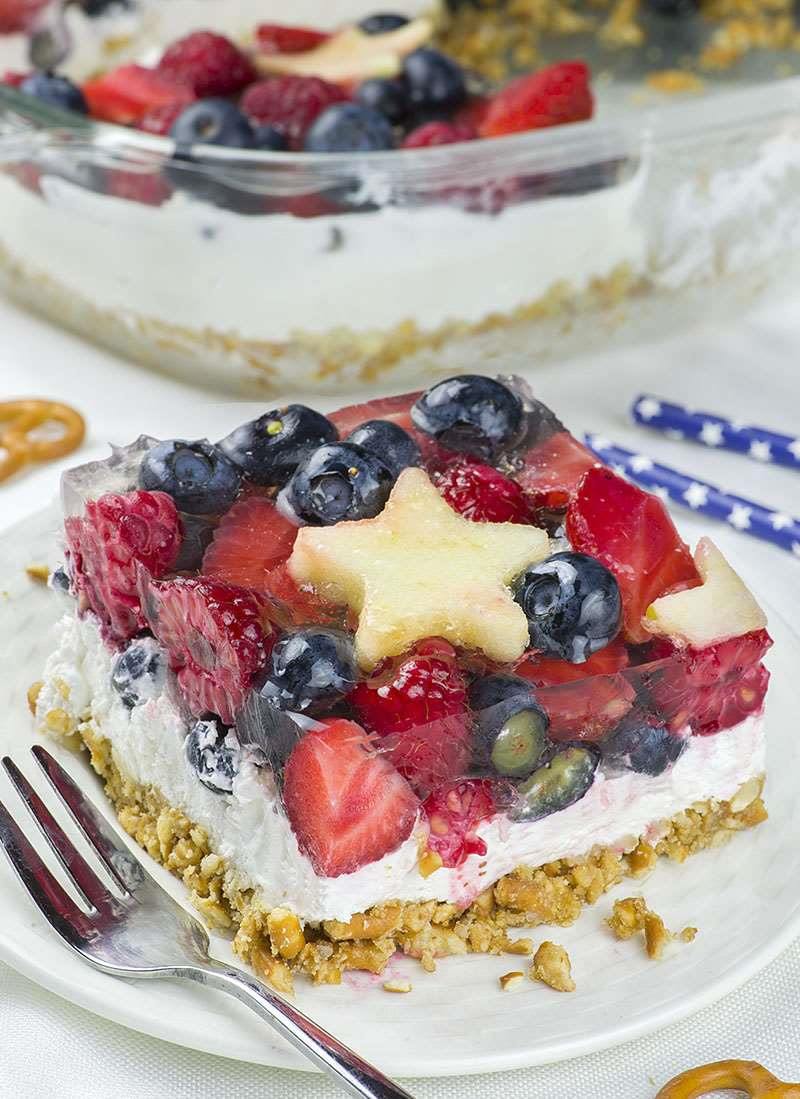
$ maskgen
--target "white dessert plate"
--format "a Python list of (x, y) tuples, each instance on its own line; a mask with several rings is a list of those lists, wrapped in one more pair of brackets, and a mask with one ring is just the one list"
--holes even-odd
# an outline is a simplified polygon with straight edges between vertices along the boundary
[[(414, 990), (406, 996), (389, 996), (381, 989), (382, 979), (358, 975), (338, 987), (313, 988), (300, 981), (296, 1003), (306, 1012), (388, 1072), (398, 1076), (429, 1076), (497, 1071), (555, 1061), (603, 1049), (667, 1026), (721, 998), (765, 966), (800, 933), (800, 800), (797, 796), (800, 744), (796, 731), (800, 697), (797, 669), (800, 639), (781, 615), (768, 606), (775, 644), (770, 661), (773, 674), (769, 713), (769, 822), (722, 848), (700, 854), (681, 866), (663, 863), (646, 883), (624, 882), (585, 913), (573, 928), (535, 930), (534, 939), (550, 938), (568, 947), (579, 990), (567, 996), (530, 981), (510, 992), (500, 991), (498, 976), (523, 965), (523, 958), (475, 956), (443, 960), (435, 975), (428, 975), (407, 959), (393, 964), (392, 976), (409, 976)], [(191, 1048), (256, 1063), (293, 1068), (310, 1067), (245, 1009), (216, 993), (175, 982), (123, 982), (91, 970), (61, 944), (22, 890), (4, 859), (0, 858), (0, 957), (39, 984), (92, 1012), (141, 1032)], [(25, 564), (53, 561), (60, 514), (52, 508), (6, 533), (0, 542), (0, 750), (24, 764), (34, 738), (25, 698), (27, 688), (40, 674), (61, 600), (24, 576)], [(647, 960), (639, 941), (616, 942), (603, 924), (613, 898), (642, 891), (670, 928), (699, 927), (694, 944), (677, 946), (661, 963)], [(101, 806), (106, 802), (85, 758), (51, 748)], [(176, 898), (187, 902), (182, 885), (139, 851), (152, 873)], [(0, 798), (23, 815), (23, 811), (4, 777), (0, 781)], [(212, 948), (222, 959), (233, 960), (228, 941), (214, 934)]]

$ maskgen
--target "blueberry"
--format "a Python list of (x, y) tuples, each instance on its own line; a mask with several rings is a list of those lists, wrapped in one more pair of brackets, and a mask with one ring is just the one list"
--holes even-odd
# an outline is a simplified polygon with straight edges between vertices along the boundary
[(451, 109), (460, 105), (467, 98), (467, 87), (463, 71), (459, 65), (449, 57), (430, 47), (421, 47), (407, 55), (403, 64), (403, 73), (409, 92), (410, 101), (414, 107), (435, 108), (445, 107)]
[(548, 715), (536, 699), (534, 689), (529, 681), (513, 675), (497, 674), (483, 677), (475, 681), (470, 689), (469, 699), (476, 723), (476, 740), (475, 763), (479, 771), (489, 768), (498, 774), (510, 777), (526, 777), (538, 766), (548, 746), (547, 732), (549, 725)]
[(619, 586), (613, 574), (597, 560), (584, 554), (569, 552), (560, 552), (527, 569), (515, 583), (515, 598), (528, 618), (531, 645), (542, 652), (553, 654), (575, 664), (581, 664), (615, 638), (621, 626), (622, 608)]
[(400, 123), (408, 113), (409, 107), (408, 93), (403, 82), (396, 79), (385, 79), (375, 78), (364, 81), (358, 88), (356, 94), (356, 100), (363, 106), (378, 112), (394, 124)]
[(281, 494), (281, 501), (288, 505), (303, 522), (314, 525), (331, 525), (343, 520), (356, 520), (375, 517), (382, 511), (391, 491), (395, 479), (388, 467), (373, 454), (353, 443), (335, 443), (320, 447), (297, 470)]
[(127, 9), (131, 8), (133, 0), (82, 0), (81, 6), (84, 13), (92, 19), (103, 14), (109, 9), (113, 7)]
[(288, 148), (288, 141), (285, 134), (280, 130), (274, 126), (269, 124), (265, 124), (254, 128), (254, 148), (261, 150), (280, 151), (286, 151)]
[(547, 764), (537, 769), (518, 789), (519, 800), (511, 813), (513, 820), (535, 821), (564, 809), (581, 799), (593, 784), (600, 756), (596, 748), (585, 746), (569, 746), (558, 751)]
[(255, 133), (249, 120), (234, 104), (223, 98), (208, 98), (196, 101), (181, 112), (170, 129), (170, 135), (178, 147), (185, 148), (200, 144), (250, 149), (255, 147)]
[(82, 90), (70, 80), (65, 77), (47, 72), (34, 72), (23, 81), (20, 86), (20, 91), (38, 99), (48, 105), (88, 115), (88, 107)]
[(217, 526), (217, 520), (215, 516), (203, 515), (191, 515), (184, 513), (181, 516), (181, 533), (182, 537), (179, 553), (172, 570), (177, 573), (186, 572), (197, 572), (201, 570), (202, 562), (206, 550), (210, 544)]
[(673, 19), (680, 18), (686, 18), (698, 14), (699, 8), (698, 0), (648, 0), (648, 6), (653, 13)]
[(186, 737), (185, 746), (187, 760), (204, 786), (216, 793), (231, 793), (234, 780), (239, 771), (241, 762), (241, 747), (235, 731), (224, 726), (217, 717), (211, 716), (196, 720)]
[(339, 434), (331, 421), (317, 411), (300, 404), (293, 404), (266, 412), (257, 419), (241, 425), (219, 443), (219, 447), (247, 478), (257, 484), (271, 486), (282, 486), (291, 477), (298, 465), (322, 445), (336, 440)]
[(317, 627), (310, 627), (286, 633), (273, 647), (265, 680), (259, 690), (260, 696), (282, 710), (319, 715), (328, 713), (336, 703), (351, 692), (357, 681), (357, 671), (352, 640), (345, 632)]
[(71, 576), (67, 567), (65, 564), (61, 564), (51, 573), (48, 582), (49, 589), (69, 596), (73, 594)]
[(112, 685), (126, 707), (130, 708), (155, 698), (164, 690), (167, 680), (167, 662), (163, 651), (153, 637), (147, 637), (133, 640), (127, 648), (115, 657), (112, 665), (111, 680)]
[(179, 511), (197, 515), (221, 514), (230, 508), (238, 494), (240, 486), (240, 472), (222, 451), (207, 440), (190, 441), (184, 440), (169, 440), (157, 444), (144, 455), (139, 473), (139, 487), (151, 491), (162, 491), (172, 496)]
[(434, 437), (449, 449), (467, 453), (486, 460), (493, 458), (516, 439), (520, 432), (523, 421), (523, 407), (520, 398), (506, 386), (496, 380), (480, 375), (462, 375), (444, 381), (427, 390), (411, 409), (412, 420), (416, 427)]
[(421, 464), (421, 454), (419, 446), (409, 433), (393, 422), (384, 420), (372, 420), (364, 423), (350, 433), (346, 441), (355, 444), (376, 455), (391, 471), (396, 478), (403, 469)]
[(392, 149), (395, 145), (394, 132), (388, 120), (377, 111), (353, 102), (331, 105), (318, 116), (307, 133), (304, 144), (305, 151), (319, 153), (356, 152), (368, 152)]
[(633, 711), (602, 740), (601, 748), (604, 760), (616, 766), (653, 776), (659, 775), (678, 759), (687, 746), (687, 739), (671, 735), (664, 724), (652, 716), (640, 711)]
[(357, 24), (359, 29), (366, 34), (373, 35), (388, 33), (408, 24), (410, 19), (402, 15), (393, 13), (376, 13), (364, 18)]

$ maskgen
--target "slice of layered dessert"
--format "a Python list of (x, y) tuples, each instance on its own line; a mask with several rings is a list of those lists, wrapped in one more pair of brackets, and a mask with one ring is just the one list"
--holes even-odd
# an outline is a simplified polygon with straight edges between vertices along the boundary
[(280, 988), (289, 990), (295, 971), (334, 984), (348, 968), (380, 973), (396, 950), (414, 956), (428, 970), (444, 955), (513, 950), (512, 928), (569, 922), (625, 875), (642, 875), (663, 855), (679, 860), (763, 820), (766, 617), (737, 574), (708, 538), (691, 554), (661, 502), (604, 468), (517, 379), (459, 376), (418, 393), (347, 407), (328, 417), (299, 404), (271, 410), (217, 442), (143, 438), (64, 478), (66, 564), (53, 580), (70, 598), (36, 703), (39, 728), (86, 746), (125, 828), (158, 860), (181, 876), (208, 920), (234, 931), (236, 951)]

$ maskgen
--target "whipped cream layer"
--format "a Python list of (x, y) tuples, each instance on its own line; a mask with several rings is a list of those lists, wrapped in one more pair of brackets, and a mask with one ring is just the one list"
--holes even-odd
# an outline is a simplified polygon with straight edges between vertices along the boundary
[(110, 741), (117, 766), (136, 783), (155, 786), (166, 800), (208, 831), (213, 848), (225, 859), (238, 886), (259, 889), (266, 907), (287, 906), (306, 921), (343, 920), (380, 902), (440, 900), (465, 906), (497, 879), (521, 865), (534, 866), (559, 858), (579, 858), (598, 845), (629, 849), (639, 836), (659, 837), (659, 824), (700, 800), (730, 798), (744, 781), (765, 771), (765, 736), (762, 716), (754, 716), (714, 737), (694, 737), (674, 767), (657, 778), (631, 772), (598, 773), (593, 786), (577, 804), (536, 822), (513, 822), (502, 815), (478, 827), (488, 849), (486, 856), (472, 856), (458, 869), (441, 868), (426, 879), (418, 873), (418, 845), (425, 832), (421, 820), (415, 833), (395, 851), (355, 872), (335, 878), (320, 878), (298, 846), (282, 807), (271, 775), (245, 759), (230, 796), (205, 789), (187, 762), (184, 745), (187, 726), (171, 688), (130, 711), (111, 688), (112, 655), (102, 640), (96, 620), (69, 613), (58, 624), (58, 647), (48, 662), (37, 708), (41, 720), (50, 709), (65, 709), (75, 718), (89, 710), (100, 732)]
[[(44, 201), (9, 178), (0, 176), (0, 244), (29, 275), (46, 274), (69, 292), (136, 325), (141, 318), (195, 331), (209, 328), (250, 341), (289, 341), (293, 333), (320, 334), (345, 326), (358, 332), (391, 328), (410, 319), (426, 330), (452, 321), (477, 322), (494, 313), (508, 314), (522, 305), (538, 301), (558, 285), (577, 293), (621, 267), (634, 274), (645, 271), (645, 235), (635, 213), (643, 182), (642, 170), (633, 179), (592, 193), (539, 199), (509, 206), (496, 216), (473, 213), (445, 203), (412, 208), (390, 204), (369, 212), (305, 218), (280, 213), (251, 217), (207, 205), (178, 191), (159, 208), (88, 191), (52, 174), (41, 179)], [(363, 180), (366, 191), (381, 191), (381, 180)]]

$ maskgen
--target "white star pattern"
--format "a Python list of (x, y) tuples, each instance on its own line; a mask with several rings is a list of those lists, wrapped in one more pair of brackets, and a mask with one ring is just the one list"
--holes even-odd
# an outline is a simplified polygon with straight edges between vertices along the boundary
[(627, 479), (628, 473), (626, 467), (620, 464), (612, 464), (612, 470), (619, 476)]
[(684, 439), (685, 435), (683, 431), (676, 429), (669, 429), (665, 431), (666, 437), (672, 440), (680, 441)]
[(713, 422), (705, 421), (699, 434), (699, 439), (706, 445), (712, 447), (721, 446), (723, 439), (722, 425)]
[(661, 414), (662, 408), (660, 402), (650, 397), (645, 397), (637, 403), (636, 410), (643, 420), (648, 421)]
[(750, 446), (749, 451), (749, 455), (756, 460), (763, 462), (767, 462), (771, 461), (771, 448), (769, 442), (757, 441), (753, 441)]
[(587, 439), (588, 444), (591, 449), (601, 452), (610, 449), (612, 445), (611, 441), (606, 438), (599, 435), (590, 435)]
[(683, 498), (693, 510), (703, 507), (707, 503), (709, 490), (708, 486), (695, 482), (691, 482), (687, 489), (683, 493)]
[(752, 513), (752, 509), (743, 505), (735, 504), (728, 517), (728, 522), (735, 528), (741, 531), (749, 529), (751, 525), (750, 517)]
[(793, 542), (791, 548), (794, 555), (800, 557), (800, 542)]
[(787, 448), (794, 458), (798, 461), (800, 461), (800, 439), (796, 439), (789, 444)]
[(644, 455), (634, 455), (630, 460), (630, 468), (636, 473), (644, 472), (652, 469), (653, 465), (653, 460)]
[(770, 518), (770, 522), (774, 530), (779, 531), (787, 528), (793, 526), (793, 519), (785, 513), (773, 513)]
[(670, 503), (670, 496), (668, 490), (663, 486), (655, 486), (649, 490), (664, 503)]
[(732, 419), (730, 422), (730, 427), (735, 431), (739, 431), (743, 430), (747, 426), (745, 422), (739, 419)]

